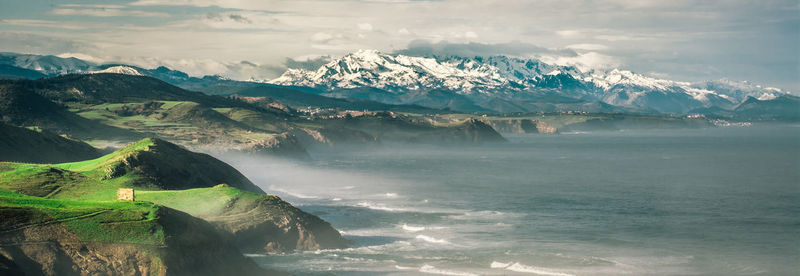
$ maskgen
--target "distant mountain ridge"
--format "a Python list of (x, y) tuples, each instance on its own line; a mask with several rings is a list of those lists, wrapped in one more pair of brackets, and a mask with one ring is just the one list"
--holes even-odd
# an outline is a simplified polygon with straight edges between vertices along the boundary
[[(447, 56), (419, 57), (387, 54), (372, 50), (362, 50), (333, 60), (315, 70), (289, 69), (281, 76), (268, 82), (273, 84), (312, 87), (335, 93), (342, 90), (370, 87), (385, 90), (399, 97), (420, 91), (442, 90), (465, 96), (476, 104), (488, 109), (496, 109), (489, 102), (495, 99), (506, 101), (539, 101), (540, 97), (555, 95), (591, 102), (603, 102), (614, 106), (642, 110), (650, 110), (663, 113), (685, 113), (698, 108), (718, 107), (730, 110), (750, 97), (762, 99), (773, 99), (788, 93), (777, 88), (763, 87), (743, 82), (734, 82), (726, 80), (692, 83), (653, 78), (621, 69), (582, 71), (575, 67), (549, 64), (537, 59), (517, 58), (504, 56), (476, 57)], [(415, 104), (401, 101), (391, 103)]]
[(422, 57), (383, 53), (373, 50), (362, 50), (331, 61), (315, 70), (289, 69), (278, 78), (267, 81), (237, 81), (218, 76), (193, 77), (183, 72), (163, 67), (149, 69), (123, 64), (96, 64), (75, 58), (7, 53), (0, 53), (0, 78), (31, 78), (50, 77), (75, 73), (81, 74), (110, 73), (149, 76), (182, 88), (212, 94), (233, 94), (252, 87), (267, 87), (297, 91), (329, 97), (365, 100), (394, 105), (407, 105), (466, 112), (494, 113), (580, 111), (598, 113), (626, 113), (685, 114), (719, 109), (722, 113), (734, 111), (749, 98), (767, 101), (782, 97), (794, 97), (780, 89), (724, 79), (693, 83), (654, 78), (621, 69), (596, 70), (551, 64), (538, 59), (501, 56), (477, 57), (439, 56)]

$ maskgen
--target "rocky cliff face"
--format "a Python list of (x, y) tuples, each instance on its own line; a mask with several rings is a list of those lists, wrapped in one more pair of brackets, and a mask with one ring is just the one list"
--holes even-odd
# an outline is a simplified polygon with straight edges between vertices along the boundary
[(494, 128), (497, 132), (504, 133), (524, 134), (529, 133), (552, 134), (558, 133), (558, 131), (555, 127), (540, 121), (528, 119), (499, 119), (495, 120), (480, 120)]
[(315, 216), (301, 210), (273, 195), (267, 195), (244, 192), (223, 184), (214, 187), (179, 191), (160, 191), (142, 192), (137, 195), (138, 200), (148, 201), (186, 212), (191, 215), (208, 221), (224, 232), (232, 234), (238, 247), (246, 252), (265, 252), (281, 253), (346, 247), (349, 243), (330, 224)]
[(350, 146), (364, 147), (379, 144), (378, 138), (362, 131), (350, 129), (336, 128), (321, 128), (317, 129), (307, 128), (295, 128), (292, 132), (304, 147), (310, 149), (337, 149), (346, 148)]
[(441, 142), (452, 143), (469, 143), (473, 144), (505, 142), (507, 140), (490, 126), (476, 119), (469, 119), (458, 125), (443, 130), (444, 134), (440, 136)]
[(247, 153), (266, 154), (274, 156), (302, 159), (307, 159), (311, 158), (306, 150), (297, 139), (297, 137), (289, 133), (285, 132), (274, 136), (273, 138), (254, 142), (246, 147), (242, 151)]
[(253, 201), (240, 200), (220, 212), (218, 216), (207, 217), (207, 220), (219, 226), (234, 235), (237, 243), (243, 251), (260, 252), (264, 251), (278, 253), (337, 248), (345, 248), (349, 243), (330, 224), (315, 216), (304, 212), (292, 206), (286, 202), (274, 196), (264, 196)]

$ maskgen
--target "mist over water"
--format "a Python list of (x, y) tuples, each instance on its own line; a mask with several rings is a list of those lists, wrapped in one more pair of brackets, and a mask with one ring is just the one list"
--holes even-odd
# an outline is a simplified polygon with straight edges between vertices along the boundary
[(386, 147), (365, 151), (312, 153), (314, 161), (304, 163), (236, 156), (221, 156), (269, 193), (275, 193), (304, 210), (322, 217), (355, 243), (353, 248), (278, 255), (249, 255), (261, 265), (302, 275), (621, 275), (788, 275), (800, 270), (800, 125), (770, 125), (741, 128), (718, 128), (691, 130), (662, 130), (507, 136), (509, 143), (468, 147)]

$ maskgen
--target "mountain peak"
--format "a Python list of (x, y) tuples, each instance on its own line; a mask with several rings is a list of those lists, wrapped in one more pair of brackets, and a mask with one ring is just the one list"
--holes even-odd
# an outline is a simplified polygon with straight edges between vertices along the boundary
[(89, 72), (93, 74), (104, 73), (110, 73), (120, 74), (131, 75), (140, 76), (144, 75), (134, 68), (127, 66), (121, 65), (117, 65), (119, 66), (114, 66), (101, 70), (93, 71)]

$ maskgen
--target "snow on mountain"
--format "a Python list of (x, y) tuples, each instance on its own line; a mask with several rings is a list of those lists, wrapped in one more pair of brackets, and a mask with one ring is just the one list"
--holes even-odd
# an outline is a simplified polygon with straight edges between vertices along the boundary
[(54, 76), (72, 73), (82, 73), (87, 72), (96, 64), (75, 58), (65, 58), (49, 55), (17, 54), (18, 53), (0, 53), (0, 64), (8, 65), (26, 69), (34, 70), (49, 76)]
[(93, 74), (102, 73), (113, 73), (120, 74), (133, 75), (140, 76), (144, 75), (134, 68), (127, 66), (117, 65), (119, 66), (114, 66), (101, 70), (93, 71), (89, 72)]
[(566, 96), (585, 99), (594, 99), (615, 105), (649, 108), (665, 112), (685, 112), (695, 108), (717, 106), (728, 108), (750, 97), (769, 99), (785, 93), (779, 89), (754, 86), (746, 82), (714, 81), (699, 83), (682, 82), (649, 77), (626, 70), (579, 70), (573, 67), (545, 63), (540, 60), (501, 56), (481, 57), (419, 57), (386, 54), (373, 50), (361, 50), (331, 61), (315, 70), (289, 69), (281, 76), (268, 82), (274, 84), (313, 87), (328, 90), (347, 88), (370, 87), (377, 88), (400, 94), (417, 90), (446, 89), (456, 93), (476, 97), (516, 97), (520, 95), (554, 90)]

